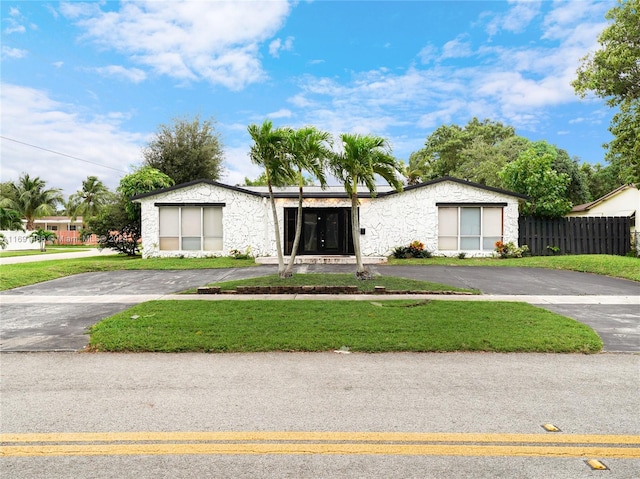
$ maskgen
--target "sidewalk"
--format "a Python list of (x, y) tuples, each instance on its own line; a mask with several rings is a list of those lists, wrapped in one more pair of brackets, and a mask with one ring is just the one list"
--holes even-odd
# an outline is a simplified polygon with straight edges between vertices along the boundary
[(16, 264), (65, 259), (74, 259), (88, 257), (114, 255), (119, 254), (115, 251), (108, 249), (99, 250), (93, 247), (92, 249), (85, 251), (70, 252), (35, 255), (30, 255), (10, 257), (0, 257), (0, 265)]
[(536, 305), (554, 304), (605, 305), (640, 305), (640, 296), (608, 296), (581, 295), (567, 296), (535, 295), (463, 295), (441, 294), (308, 294), (135, 294), (125, 295), (111, 294), (109, 295), (71, 295), (59, 296), (37, 295), (1, 295), (1, 301), (3, 305), (16, 304), (136, 304), (149, 301), (163, 301), (167, 300), (188, 301), (238, 301), (271, 300), (289, 301), (293, 300), (338, 301), (369, 301), (408, 300), (423, 301), (427, 300), (450, 301), (485, 301), (524, 302)]

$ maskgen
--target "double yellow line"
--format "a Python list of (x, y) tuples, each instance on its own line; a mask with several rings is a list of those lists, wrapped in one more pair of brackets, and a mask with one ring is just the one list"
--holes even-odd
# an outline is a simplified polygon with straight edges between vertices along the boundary
[(40, 433), (20, 434), (0, 433), (0, 457), (120, 455), (178, 455), (197, 454), (202, 455), (225, 454), (322, 454), (468, 456), (515, 456), (605, 458), (640, 459), (640, 436), (626, 435), (517, 434), (434, 433), (353, 432), (108, 432), (104, 433)]

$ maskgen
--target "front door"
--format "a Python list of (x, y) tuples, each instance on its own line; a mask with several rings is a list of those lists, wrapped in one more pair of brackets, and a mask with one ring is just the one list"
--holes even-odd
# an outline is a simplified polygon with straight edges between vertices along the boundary
[[(298, 254), (323, 254), (330, 255), (353, 254), (353, 244), (351, 232), (350, 208), (304, 208), (303, 212), (302, 231)], [(286, 224), (285, 231), (286, 243), (285, 254), (290, 254), (295, 236), (295, 231), (297, 215), (297, 208), (286, 208)]]

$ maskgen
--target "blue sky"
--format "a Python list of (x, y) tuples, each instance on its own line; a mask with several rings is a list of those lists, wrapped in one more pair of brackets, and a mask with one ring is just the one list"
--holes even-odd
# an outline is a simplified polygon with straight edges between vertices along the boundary
[(96, 175), (113, 189), (123, 175), (142, 162), (142, 151), (160, 124), (171, 124), (176, 117), (213, 117), (225, 148), (225, 183), (238, 184), (261, 173), (248, 159), (250, 140), (245, 128), (268, 117), (277, 125), (298, 127), (310, 124), (336, 135), (343, 132), (381, 135), (389, 139), (396, 157), (405, 160), (423, 145), (427, 136), (441, 124), (465, 124), (475, 115), (514, 126), (518, 135), (555, 144), (584, 161), (604, 163), (602, 144), (610, 140), (608, 128), (612, 113), (601, 99), (578, 99), (570, 85), (581, 57), (597, 48), (597, 36), (606, 25), (604, 13), (616, 3), (612, 0), (532, 1), (248, 1), (190, 1), (54, 2), (2, 0), (1, 5), (1, 181), (15, 180), (25, 171), (70, 194), (76, 191), (88, 175)]

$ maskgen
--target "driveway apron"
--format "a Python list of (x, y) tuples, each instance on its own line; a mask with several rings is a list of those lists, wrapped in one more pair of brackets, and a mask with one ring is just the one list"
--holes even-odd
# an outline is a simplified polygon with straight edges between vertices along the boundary
[[(116, 271), (81, 274), (11, 290), (0, 293), (0, 351), (80, 351), (89, 341), (85, 329), (101, 319), (155, 296), (174, 293), (216, 282), (268, 275), (276, 272), (276, 266), (259, 266), (246, 268), (168, 271)], [(373, 272), (383, 275), (437, 282), (454, 286), (478, 289), (485, 295), (525, 295), (527, 301), (590, 325), (600, 336), (607, 352), (640, 352), (640, 283), (592, 274), (532, 268), (418, 266), (379, 266), (370, 266)], [(297, 273), (328, 272), (353, 272), (353, 265), (301, 265), (297, 267)], [(585, 303), (594, 303), (588, 296), (610, 296), (606, 304), (584, 304), (574, 298), (585, 296)], [(627, 297), (627, 301), (616, 304), (616, 297)], [(74, 301), (64, 302), (64, 296), (74, 297)], [(570, 305), (562, 298), (566, 296), (571, 296)], [(557, 297), (558, 301), (549, 301), (550, 296)], [(86, 301), (76, 299), (86, 296)], [(543, 295), (548, 299), (539, 300)]]

